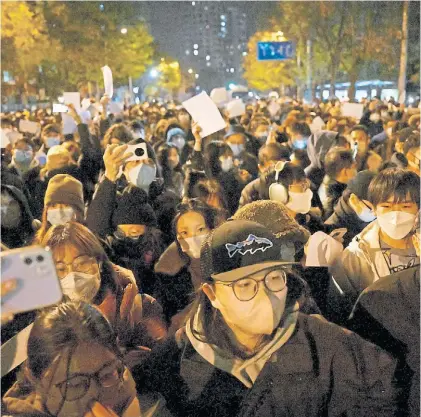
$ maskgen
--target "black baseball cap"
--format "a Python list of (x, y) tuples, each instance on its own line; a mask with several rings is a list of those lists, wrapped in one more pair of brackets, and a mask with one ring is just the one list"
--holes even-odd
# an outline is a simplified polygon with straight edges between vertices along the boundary
[(282, 261), (281, 256), (281, 246), (278, 240), (273, 233), (259, 223), (241, 220), (229, 220), (210, 233), (202, 244), (200, 257), (202, 276), (205, 280), (211, 278), (220, 281), (230, 282), (276, 266), (291, 265), (296, 263)]

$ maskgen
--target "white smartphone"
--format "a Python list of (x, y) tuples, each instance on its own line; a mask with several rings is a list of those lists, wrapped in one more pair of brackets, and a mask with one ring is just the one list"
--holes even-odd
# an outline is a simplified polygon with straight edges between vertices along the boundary
[(4, 251), (0, 253), (1, 267), (1, 304), (2, 314), (14, 314), (33, 310), (49, 306), (58, 303), (62, 298), (62, 291), (52, 255), (50, 251), (39, 246), (31, 246), (18, 249)]
[(68, 111), (68, 107), (66, 105), (58, 103), (53, 103), (53, 113), (67, 113)]
[(142, 144), (133, 145), (129, 145), (127, 151), (125, 152), (132, 152), (133, 156), (126, 160), (126, 162), (135, 161), (147, 160), (149, 158), (148, 155), (146, 143), (140, 143)]

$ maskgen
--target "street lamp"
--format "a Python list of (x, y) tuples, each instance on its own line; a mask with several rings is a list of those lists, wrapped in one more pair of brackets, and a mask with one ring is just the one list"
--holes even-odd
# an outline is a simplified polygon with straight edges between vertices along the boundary
[(151, 70), (150, 73), (149, 73), (152, 78), (156, 78), (158, 75), (158, 70), (154, 68), (154, 69)]
[(191, 74), (193, 73), (193, 69), (191, 67), (189, 70), (188, 68), (188, 73)]
[(121, 31), (122, 34), (127, 34), (128, 31), (127, 28), (122, 28)]
[(195, 78), (198, 79), (199, 78), (199, 74), (195, 74)]

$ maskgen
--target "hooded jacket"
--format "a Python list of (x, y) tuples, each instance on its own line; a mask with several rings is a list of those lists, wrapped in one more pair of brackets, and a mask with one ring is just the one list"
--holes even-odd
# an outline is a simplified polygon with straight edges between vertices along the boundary
[(386, 353), (353, 333), (314, 316), (309, 316), (299, 313), (294, 332), (287, 342), (274, 352), (264, 365), (250, 389), (233, 375), (212, 365), (197, 352), (183, 332), (178, 341), (171, 339), (163, 346), (151, 354), (146, 361), (132, 371), (139, 391), (158, 391), (164, 396), (169, 410), (174, 417), (212, 416), (225, 417), (279, 417), (287, 415), (293, 417), (340, 416), (344, 417), (369, 416), (393, 416), (396, 411), (396, 389), (392, 383), (396, 362)]
[(366, 288), (381, 278), (390, 275), (390, 271), (387, 264), (380, 247), (380, 239), (379, 235), (380, 229), (377, 220), (371, 223), (359, 234), (355, 237), (344, 251), (342, 255), (341, 264), (333, 268), (335, 277), (338, 281), (340, 287), (355, 301), (359, 294)]
[(26, 197), (22, 191), (14, 186), (2, 184), (1, 187), (2, 191), (7, 190), (19, 204), (21, 212), (21, 221), (17, 229), (8, 229), (1, 227), (1, 242), (11, 249), (29, 245), (33, 238), (34, 234), (33, 223), (34, 219)]
[(361, 233), (364, 228), (371, 224), (362, 221), (344, 198), (345, 197), (341, 197), (335, 207), (332, 215), (325, 221), (325, 225), (329, 225), (332, 229), (346, 228), (348, 232), (344, 235), (344, 239), (343, 246), (346, 248), (357, 234)]

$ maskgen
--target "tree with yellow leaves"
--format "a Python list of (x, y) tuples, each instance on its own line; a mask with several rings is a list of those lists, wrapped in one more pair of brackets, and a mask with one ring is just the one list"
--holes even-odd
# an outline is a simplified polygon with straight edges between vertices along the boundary
[(281, 86), (290, 86), (295, 84), (296, 70), (296, 64), (295, 60), (281, 61), (257, 61), (257, 46), (258, 42), (273, 41), (278, 41), (280, 37), (274, 32), (265, 31), (267, 32), (257, 32), (249, 39), (248, 46), (248, 53), (243, 62), (244, 72), (244, 78), (250, 87), (262, 91), (281, 88)]

